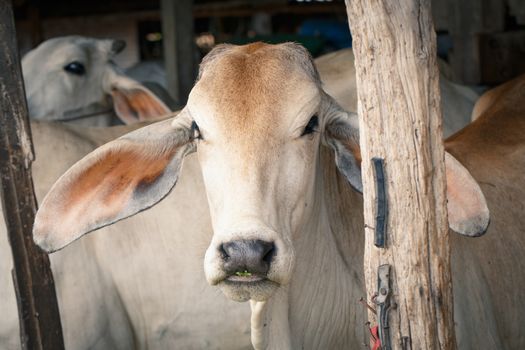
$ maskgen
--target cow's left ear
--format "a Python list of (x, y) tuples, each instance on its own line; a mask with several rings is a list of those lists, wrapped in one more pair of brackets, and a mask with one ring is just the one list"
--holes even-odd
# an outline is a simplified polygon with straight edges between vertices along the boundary
[[(489, 212), (485, 198), (478, 184), (466, 168), (447, 152), (445, 152), (445, 160), (447, 183), (447, 208), (450, 228), (454, 231), (465, 236), (476, 237), (482, 235), (487, 229), (490, 219)], [(339, 170), (345, 177), (355, 190), (362, 192), (361, 163), (361, 156), (359, 142), (359, 131), (358, 118), (356, 114), (343, 111), (334, 101), (329, 101), (330, 110), (326, 111), (326, 122), (324, 136), (325, 143), (331, 146), (335, 153), (336, 164)]]
[(447, 184), (447, 203), (449, 226), (453, 231), (466, 236), (475, 237), (483, 235), (486, 231), (488, 227), (490, 219), (490, 215), (486, 200), (479, 185), (466, 168), (449, 153), (445, 151), (445, 160)]
[(106, 85), (107, 94), (111, 94), (116, 115), (126, 124), (131, 124), (146, 121), (155, 120), (171, 112), (168, 106), (144, 85), (119, 73), (112, 72), (109, 76)]
[(45, 197), (36, 215), (33, 230), (33, 239), (40, 247), (49, 252), (55, 251), (62, 248), (86, 233), (133, 215), (154, 205), (166, 196), (174, 186), (179, 176), (184, 156), (195, 150), (191, 117), (184, 111), (174, 118), (155, 123), (125, 135), (100, 147), (79, 161), (60, 177)]

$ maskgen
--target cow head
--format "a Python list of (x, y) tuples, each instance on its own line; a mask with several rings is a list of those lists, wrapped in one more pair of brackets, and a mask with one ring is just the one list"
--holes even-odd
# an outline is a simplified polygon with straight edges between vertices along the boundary
[[(342, 110), (322, 89), (317, 72), (307, 51), (295, 44), (268, 45), (254, 44), (246, 46), (219, 46), (203, 61), (198, 81), (190, 94), (186, 108), (174, 119), (154, 124), (127, 135), (100, 148), (72, 167), (55, 185), (43, 202), (35, 221), (34, 240), (47, 251), (59, 249), (87, 232), (134, 214), (153, 205), (165, 196), (177, 181), (184, 155), (196, 150), (202, 169), (210, 208), (214, 234), (205, 256), (205, 273), (209, 283), (220, 287), (233, 300), (267, 300), (279, 286), (289, 283), (294, 267), (294, 243), (304, 231), (316, 207), (316, 191), (321, 191), (319, 170), (319, 148), (323, 143), (334, 150), (337, 167), (355, 189), (361, 190), (360, 160), (357, 116)], [(475, 234), (485, 229), (488, 211), (478, 186), (462, 165), (456, 162), (448, 170), (448, 182), (460, 184), (452, 187), (455, 192), (450, 198), (457, 212), (450, 216), (456, 228), (465, 229), (465, 233)], [(465, 216), (463, 210), (465, 198), (471, 198)]]
[(124, 49), (126, 43), (120, 40), (98, 39), (76, 36), (68, 36), (47, 40), (25, 55), (22, 61), (22, 67), (30, 117), (39, 120), (70, 120), (81, 115), (94, 115), (81, 123), (88, 125), (109, 125), (112, 108), (118, 117), (127, 124), (158, 117), (170, 112), (168, 107), (144, 86), (122, 74), (112, 60), (115, 55)]

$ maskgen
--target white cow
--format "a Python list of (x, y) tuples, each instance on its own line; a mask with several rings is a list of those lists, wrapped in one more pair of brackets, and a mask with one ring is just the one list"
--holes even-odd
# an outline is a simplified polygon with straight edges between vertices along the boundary
[(67, 121), (88, 126), (108, 126), (115, 114), (127, 124), (154, 119), (169, 112), (168, 106), (143, 85), (124, 75), (112, 61), (113, 57), (125, 47), (125, 42), (120, 40), (99, 39), (77, 36), (67, 36), (47, 40), (26, 54), (22, 60), (22, 68), (30, 117), (35, 120), (54, 121)]
[[(80, 161), (59, 179), (42, 203), (35, 222), (34, 240), (47, 251), (57, 251), (86, 233), (156, 205), (179, 182), (168, 199), (159, 205), (159, 225), (171, 224), (171, 235), (165, 235), (145, 221), (155, 209), (130, 220), (129, 232), (108, 228), (74, 244), (91, 241), (97, 261), (104, 261), (108, 283), (114, 284), (121, 301), (133, 312), (126, 312), (132, 325), (150, 321), (157, 310), (166, 316), (165, 310), (145, 307), (144, 298), (154, 306), (146, 265), (151, 264), (179, 283), (162, 291), (167, 295), (176, 291), (191, 298), (203, 292), (202, 277), (193, 264), (208, 244), (204, 260), (207, 283), (218, 286), (230, 299), (251, 302), (251, 341), (256, 348), (357, 349), (367, 337), (364, 331), (365, 312), (357, 301), (364, 293), (362, 270), (363, 242), (362, 201), (347, 182), (360, 189), (358, 128), (355, 114), (344, 112), (322, 89), (317, 73), (305, 50), (293, 44), (276, 45), (254, 44), (245, 46), (219, 46), (203, 62), (198, 82), (190, 94), (188, 105), (179, 116), (136, 131), (107, 144)], [(450, 206), (459, 209), (451, 215), (451, 226), (471, 237), (483, 233), (488, 223), (488, 208), (476, 178), (482, 187), (492, 214), (492, 225), (487, 235), (474, 241), (454, 235), (452, 239), (456, 331), (461, 349), (516, 349), (525, 347), (525, 337), (520, 330), (525, 302), (521, 297), (525, 276), (518, 272), (525, 268), (521, 255), (525, 246), (522, 215), (525, 189), (521, 173), (525, 166), (524, 148), (525, 110), (517, 114), (486, 115), (447, 141), (447, 149), (462, 163), (447, 155), (447, 178)], [(230, 315), (238, 308), (224, 309), (221, 327), (238, 320)], [(224, 301), (218, 297), (214, 302), (201, 298), (212, 315)], [(508, 105), (515, 110), (523, 83), (516, 87), (515, 100)], [(172, 261), (157, 258), (171, 248)], [(205, 194), (208, 200), (212, 223), (206, 213)], [(142, 272), (139, 281), (132, 282), (136, 271)], [(192, 264), (177, 265), (187, 258)]]

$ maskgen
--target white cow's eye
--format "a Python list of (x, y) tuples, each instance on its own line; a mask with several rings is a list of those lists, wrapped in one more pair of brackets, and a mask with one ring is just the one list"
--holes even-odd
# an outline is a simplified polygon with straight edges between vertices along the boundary
[(305, 127), (301, 136), (307, 135), (317, 131), (318, 123), (318, 118), (315, 114), (314, 116), (312, 116), (308, 123)]
[(86, 72), (85, 66), (81, 63), (77, 61), (74, 61), (69, 63), (65, 66), (63, 68), (65, 71), (80, 76), (85, 74)]
[(194, 120), (191, 125), (192, 138), (195, 139), (202, 139), (202, 134), (201, 136), (200, 130), (196, 122)]

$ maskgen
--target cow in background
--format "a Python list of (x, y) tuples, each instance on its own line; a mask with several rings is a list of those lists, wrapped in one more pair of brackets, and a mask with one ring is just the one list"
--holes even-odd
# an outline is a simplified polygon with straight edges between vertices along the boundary
[(120, 40), (90, 38), (79, 36), (65, 36), (47, 40), (26, 54), (21, 61), (30, 118), (34, 120), (70, 122), (87, 126), (107, 126), (112, 124), (115, 115), (123, 122), (127, 124), (155, 119), (168, 113), (171, 101), (163, 101), (157, 97), (144, 85), (126, 76), (111, 59), (125, 48), (125, 42)]

